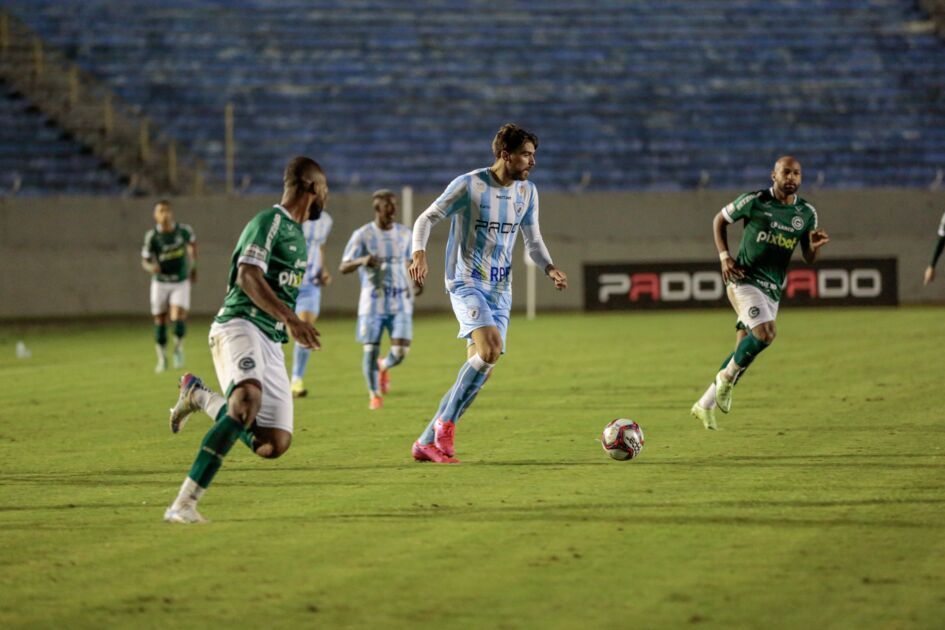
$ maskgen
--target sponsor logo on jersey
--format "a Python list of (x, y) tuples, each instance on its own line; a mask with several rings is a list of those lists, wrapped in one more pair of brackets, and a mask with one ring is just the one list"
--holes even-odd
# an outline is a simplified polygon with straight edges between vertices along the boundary
[(259, 260), (266, 261), (268, 257), (268, 252), (266, 249), (255, 244), (249, 244), (244, 250), (242, 256)]
[(478, 219), (475, 224), (475, 230), (485, 229), (488, 232), (495, 232), (498, 234), (514, 234), (520, 223), (515, 223), (491, 221), (487, 221), (483, 219)]
[(796, 228), (789, 226), (785, 225), (776, 220), (772, 220), (770, 224), (770, 228), (777, 229), (788, 232), (794, 232)]
[(783, 234), (761, 231), (757, 234), (756, 242), (761, 243), (766, 243), (786, 249), (793, 250), (796, 246), (798, 241), (798, 237), (786, 238)]
[(288, 286), (293, 288), (297, 288), (301, 286), (303, 277), (302, 273), (285, 270), (280, 272), (278, 278), (279, 286), (282, 287)]

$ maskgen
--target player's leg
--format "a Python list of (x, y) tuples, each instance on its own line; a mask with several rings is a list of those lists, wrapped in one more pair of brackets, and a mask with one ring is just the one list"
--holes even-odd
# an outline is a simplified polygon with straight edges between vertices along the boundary
[(383, 402), (382, 394), (380, 388), (378, 368), (378, 359), (380, 352), (380, 345), (385, 323), (383, 316), (366, 315), (359, 316), (356, 337), (358, 342), (362, 344), (362, 371), (369, 394), (369, 410), (381, 409)]
[(477, 292), (461, 296), (451, 294), (454, 310), (460, 323), (460, 337), (470, 337), (476, 350), (461, 367), (453, 384), (443, 397), (434, 418), (414, 444), (413, 455), (419, 461), (453, 462), (455, 426), (457, 421), (475, 398), (501, 354), (504, 346), (504, 335), (493, 315), (492, 308), (481, 294)]
[[(711, 430), (717, 430), (718, 428), (715, 412), (716, 404), (716, 384), (714, 378), (700, 399), (695, 403), (691, 409), (691, 415), (702, 422), (705, 428)], [(747, 333), (740, 321), (736, 324), (736, 338), (735, 347), (736, 349)], [(731, 359), (734, 355), (734, 351), (726, 356), (720, 365), (719, 370), (724, 370), (728, 365)], [(739, 379), (736, 375), (735, 383)]]
[(391, 331), (391, 346), (389, 352), (385, 358), (378, 361), (380, 390), (382, 394), (387, 394), (390, 387), (390, 375), (389, 370), (401, 364), (405, 359), (408, 353), (412, 337), (412, 314), (401, 312), (393, 316), (393, 327)]
[[(303, 397), (307, 395), (308, 391), (304, 384), (304, 376), (310, 356), (312, 351), (295, 343), (293, 353), (291, 387), (292, 397)], [(296, 304), (296, 312), (302, 321), (310, 324), (314, 324), (319, 314), (320, 308), (320, 292), (317, 287), (301, 289)]]
[(717, 374), (715, 380), (716, 389), (715, 396), (718, 408), (726, 414), (731, 408), (733, 387), (739, 375), (746, 370), (756, 357), (772, 343), (776, 335), (775, 319), (778, 307), (777, 303), (754, 286), (748, 285), (741, 285), (729, 288), (730, 297), (733, 297), (733, 305), (737, 304), (740, 318), (749, 332), (742, 337), (729, 361)]
[[(193, 375), (185, 375), (181, 388), (181, 398), (186, 400), (195, 408), (211, 414), (215, 421), (203, 438), (196, 458), (175, 500), (165, 513), (165, 520), (178, 523), (201, 522), (205, 520), (196, 510), (197, 503), (209, 485), (236, 440), (241, 439), (256, 450), (252, 430), (262, 403), (263, 374), (266, 366), (261, 340), (262, 336), (251, 323), (241, 320), (233, 320), (222, 325), (216, 324), (211, 328), (211, 347), (217, 374), (230, 391), (226, 399), (205, 387)], [(174, 428), (174, 410), (172, 410), (172, 431)]]
[(152, 279), (150, 287), (150, 304), (154, 325), (154, 336), (157, 361), (155, 368), (156, 373), (164, 372), (167, 368), (166, 348), (167, 344), (167, 327), (169, 306), (168, 302), (169, 294), (164, 284)]
[(190, 305), (190, 297), (191, 287), (189, 279), (178, 283), (172, 288), (169, 299), (171, 320), (175, 339), (174, 356), (174, 368), (181, 368), (184, 364), (183, 340), (186, 333), (186, 320)]
[(254, 444), (253, 449), (257, 456), (269, 459), (278, 458), (288, 450), (292, 442), (293, 428), (293, 397), (289, 377), (285, 370), (282, 345), (266, 341), (263, 345), (266, 367), (263, 384), (264, 393), (261, 406), (255, 420), (253, 427)]

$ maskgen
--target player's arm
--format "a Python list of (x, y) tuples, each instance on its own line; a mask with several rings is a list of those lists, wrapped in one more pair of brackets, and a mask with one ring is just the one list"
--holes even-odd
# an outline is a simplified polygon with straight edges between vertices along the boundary
[(411, 251), (412, 261), (408, 268), (408, 272), (411, 278), (417, 286), (422, 288), (428, 272), (428, 266), (426, 256), (426, 247), (432, 228), (435, 224), (457, 212), (460, 207), (461, 201), (468, 195), (469, 177), (464, 175), (454, 179), (440, 196), (422, 213), (418, 216), (413, 226)]
[(934, 280), (935, 272), (935, 267), (940, 256), (945, 248), (945, 214), (943, 214), (938, 231), (938, 239), (934, 249), (932, 258), (930, 263), (927, 267), (924, 274), (924, 284), (927, 285)]
[(192, 283), (196, 283), (197, 279), (197, 242), (194, 240), (187, 244), (187, 252), (190, 268), (189, 276)]
[(567, 275), (555, 266), (541, 235), (538, 218), (537, 191), (533, 197), (533, 201), (520, 226), (529, 258), (552, 280), (557, 290), (564, 290), (567, 286)]
[(317, 276), (318, 282), (321, 286), (326, 286), (331, 283), (332, 277), (330, 273), (323, 263), (326, 259), (325, 254), (325, 245), (319, 245), (320, 259), (323, 264)]
[(812, 264), (816, 261), (820, 248), (830, 242), (828, 234), (823, 229), (814, 229), (804, 235), (801, 240), (802, 253), (804, 261), (808, 264)]
[(369, 254), (349, 259), (344, 259), (340, 265), (339, 269), (342, 274), (348, 274), (358, 269), (359, 267), (364, 266), (375, 268), (380, 266), (379, 260), (374, 256)]
[(160, 273), (160, 266), (155, 260), (153, 256), (149, 256), (145, 257), (143, 256), (141, 260), (141, 265), (144, 270), (150, 274), (155, 274), (155, 275)]
[(713, 236), (720, 260), (722, 276), (725, 284), (744, 277), (744, 271), (739, 267), (734, 259), (729, 252), (727, 229), (732, 221), (724, 209), (715, 215), (713, 222)]
[(238, 266), (236, 284), (253, 302), (256, 306), (276, 319), (285, 324), (287, 330), (299, 345), (311, 349), (320, 349), (319, 333), (313, 326), (302, 321), (285, 303), (281, 301), (266, 281), (263, 269), (256, 265), (243, 263)]

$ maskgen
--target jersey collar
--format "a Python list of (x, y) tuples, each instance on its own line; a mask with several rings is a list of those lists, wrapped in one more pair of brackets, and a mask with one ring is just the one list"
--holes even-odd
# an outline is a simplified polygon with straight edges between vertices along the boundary
[(793, 203), (783, 203), (778, 200), (774, 193), (773, 186), (769, 188), (769, 192), (773, 200), (777, 203), (782, 205), (795, 206), (799, 205), (799, 196), (797, 193), (793, 193), (795, 198)]
[(294, 222), (295, 220), (286, 208), (280, 204), (275, 204), (274, 207), (280, 209), (285, 215), (288, 218)]

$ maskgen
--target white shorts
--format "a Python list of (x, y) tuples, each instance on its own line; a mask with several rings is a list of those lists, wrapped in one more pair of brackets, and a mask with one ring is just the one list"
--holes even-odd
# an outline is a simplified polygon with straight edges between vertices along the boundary
[(178, 282), (162, 282), (152, 278), (150, 289), (151, 315), (161, 315), (169, 312), (169, 306), (175, 306), (189, 311), (190, 307), (190, 302), (191, 284), (189, 279)]
[(738, 316), (738, 320), (750, 330), (763, 323), (774, 321), (777, 315), (779, 304), (754, 285), (748, 284), (742, 284), (734, 285), (730, 284), (727, 288), (727, 295)]
[(213, 322), (209, 335), (210, 348), (220, 387), (227, 398), (235, 385), (250, 380), (258, 382), (262, 388), (261, 406), (256, 418), (256, 424), (263, 427), (279, 429), (293, 433), (293, 403), (282, 345), (266, 337), (261, 330), (247, 320), (233, 319), (224, 323)]

